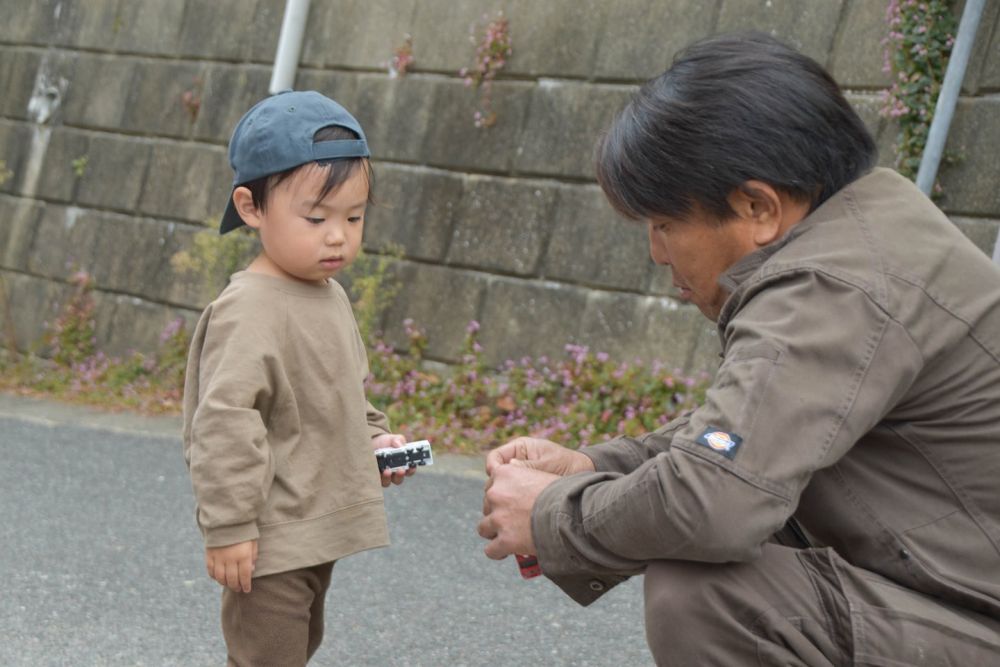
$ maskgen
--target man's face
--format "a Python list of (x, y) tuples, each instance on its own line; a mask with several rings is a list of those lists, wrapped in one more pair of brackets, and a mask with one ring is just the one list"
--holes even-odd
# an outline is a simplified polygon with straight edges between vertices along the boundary
[(267, 272), (308, 282), (323, 282), (355, 260), (361, 245), (368, 194), (368, 185), (363, 168), (356, 169), (348, 179), (321, 200), (317, 199), (326, 178), (326, 169), (317, 165), (308, 165), (281, 182), (269, 194), (266, 210), (260, 217), (259, 233), (263, 250), (261, 259)]
[(743, 218), (735, 217), (720, 223), (696, 207), (692, 213), (681, 219), (652, 215), (648, 220), (648, 232), (651, 256), (654, 262), (671, 267), (674, 285), (682, 301), (691, 302), (710, 320), (716, 321), (728, 296), (718, 283), (719, 277), (738, 260), (758, 248), (753, 241), (752, 223)]

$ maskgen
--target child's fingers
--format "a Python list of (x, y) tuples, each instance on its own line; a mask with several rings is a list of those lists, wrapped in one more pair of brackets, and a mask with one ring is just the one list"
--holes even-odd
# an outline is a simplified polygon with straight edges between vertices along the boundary
[(226, 585), (232, 590), (238, 592), (241, 590), (239, 563), (237, 560), (233, 560), (226, 563), (225, 576)]
[(218, 583), (223, 586), (226, 586), (226, 573), (225, 564), (222, 559), (215, 559), (213, 563), (213, 568), (210, 576)]
[(248, 594), (251, 590), (252, 575), (253, 567), (252, 560), (248, 559), (242, 559), (238, 564), (239, 583), (243, 592)]

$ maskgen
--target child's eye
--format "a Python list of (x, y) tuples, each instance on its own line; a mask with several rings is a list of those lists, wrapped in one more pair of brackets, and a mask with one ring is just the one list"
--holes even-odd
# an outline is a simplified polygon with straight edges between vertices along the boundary
[(352, 224), (356, 224), (362, 220), (362, 216), (353, 216), (348, 218), (348, 222)]
[(313, 224), (320, 224), (324, 222), (323, 218), (310, 217), (306, 217), (307, 221)]

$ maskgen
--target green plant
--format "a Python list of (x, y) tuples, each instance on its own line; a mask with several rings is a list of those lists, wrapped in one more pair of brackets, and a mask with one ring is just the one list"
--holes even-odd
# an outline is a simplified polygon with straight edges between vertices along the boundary
[(0, 187), (8, 180), (13, 177), (14, 173), (8, 169), (4, 160), (0, 160)]
[[(180, 276), (193, 276), (199, 283), (199, 287), (205, 294), (216, 292), (220, 284), (230, 275), (244, 266), (255, 251), (257, 246), (256, 238), (245, 226), (220, 236), (214, 229), (208, 229), (194, 233), (191, 247), (177, 252), (171, 257), (170, 264)], [(210, 227), (217, 227), (216, 221), (206, 221)]]
[(402, 249), (397, 246), (386, 246), (385, 254), (377, 255), (367, 253), (361, 250), (355, 260), (343, 273), (355, 315), (362, 338), (368, 346), (377, 333), (377, 327), (383, 313), (392, 302), (401, 287), (391, 273), (392, 265), (402, 254)]
[(956, 20), (946, 0), (889, 0), (886, 13), (890, 34), (883, 40), (884, 54), (883, 71), (892, 75), (893, 83), (884, 93), (882, 115), (897, 120), (899, 127), (896, 142), (897, 153), (895, 167), (902, 174), (913, 179), (918, 171), (947, 63), (954, 41)]
[(465, 84), (479, 91), (478, 107), (473, 115), (475, 127), (486, 128), (495, 124), (497, 117), (492, 107), (492, 83), (499, 71), (504, 68), (513, 51), (508, 19), (504, 17), (502, 11), (498, 11), (491, 21), (486, 13), (481, 19), (485, 25), (482, 29), (482, 35), (477, 39), (477, 24), (470, 26), (470, 40), (476, 47), (473, 66), (460, 69), (459, 74), (464, 80)]
[(85, 174), (87, 165), (89, 160), (88, 156), (84, 155), (71, 160), (71, 163), (74, 173), (77, 178), (82, 178)]

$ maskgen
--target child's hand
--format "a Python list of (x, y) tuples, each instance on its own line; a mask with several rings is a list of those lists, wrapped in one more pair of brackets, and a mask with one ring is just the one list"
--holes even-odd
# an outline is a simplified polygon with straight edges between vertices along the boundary
[(251, 592), (251, 580), (258, 553), (257, 539), (222, 547), (206, 548), (206, 564), (208, 575), (222, 585), (227, 586), (234, 591), (247, 593)]
[[(382, 434), (372, 438), (372, 442), (373, 450), (385, 448), (397, 448), (406, 444), (406, 440), (404, 436), (397, 434)], [(415, 472), (415, 468), (410, 468), (404, 471), (393, 471), (387, 468), (381, 472), (381, 484), (384, 489), (391, 484), (400, 485), (406, 476), (412, 476)]]

